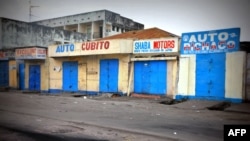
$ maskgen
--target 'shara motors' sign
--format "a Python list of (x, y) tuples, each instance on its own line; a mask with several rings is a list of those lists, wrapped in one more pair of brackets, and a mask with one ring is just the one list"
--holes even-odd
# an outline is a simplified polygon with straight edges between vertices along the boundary
[(241, 28), (232, 28), (228, 29), (216, 30), (210, 31), (196, 32), (188, 33), (184, 33), (182, 34), (181, 47), (181, 54), (195, 54), (210, 53), (229, 52), (238, 51), (239, 49), (240, 29)]
[(165, 38), (163, 39), (146, 40), (142, 40), (134, 41), (133, 46), (133, 53), (137, 54), (142, 53), (160, 53), (177, 52), (178, 50), (178, 39), (176, 38)]

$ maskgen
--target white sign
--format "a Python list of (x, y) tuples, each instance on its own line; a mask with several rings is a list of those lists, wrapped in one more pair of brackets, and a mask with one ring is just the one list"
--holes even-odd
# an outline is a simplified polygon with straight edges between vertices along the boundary
[(28, 48), (16, 49), (15, 55), (16, 59), (46, 59), (47, 55), (47, 50), (44, 48), (38, 48), (34, 47), (32, 48)]
[(167, 53), (178, 52), (178, 38), (164, 38), (162, 39), (146, 40), (142, 40), (134, 41), (133, 46), (133, 53), (137, 54), (142, 53)]

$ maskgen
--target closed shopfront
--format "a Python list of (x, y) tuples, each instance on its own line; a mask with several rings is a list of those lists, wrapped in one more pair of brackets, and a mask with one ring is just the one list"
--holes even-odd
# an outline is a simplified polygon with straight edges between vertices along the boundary
[(224, 97), (225, 89), (225, 67), (226, 63), (225, 62), (226, 58), (226, 54), (224, 53), (218, 53), (214, 54), (197, 54), (196, 59), (196, 96), (199, 97), (205, 97), (218, 98), (222, 98)]
[(241, 102), (243, 97), (244, 68), (246, 53), (239, 50), (240, 28), (230, 28), (228, 29), (224, 29), (218, 30), (197, 32), (185, 33), (182, 34), (180, 65), (179, 73), (178, 92), (176, 99), (184, 98), (197, 99), (220, 100), (230, 101), (235, 102)]
[(167, 96), (171, 97), (175, 95), (175, 89), (177, 69), (178, 43), (178, 38), (176, 37), (174, 38), (162, 38), (158, 39), (140, 40), (134, 41), (133, 46), (133, 58), (131, 59), (133, 63), (133, 70), (131, 70), (133, 74), (131, 85), (133, 84), (131, 91), (137, 94), (143, 94), (156, 95)]
[(55, 45), (49, 47), (49, 57), (50, 62), (49, 73), (49, 82), (50, 86), (49, 92), (54, 93), (69, 92), (67, 91), (87, 94), (91, 94), (95, 95), (101, 93), (113, 93), (126, 94), (128, 85), (128, 77), (130, 56), (132, 53), (132, 46), (133, 40), (121, 39), (116, 39), (114, 40), (93, 41), (89, 42), (77, 43), (73, 44)]
[(165, 61), (140, 61), (134, 62), (134, 66), (135, 70), (134, 75), (134, 92), (136, 93), (153, 94), (164, 95), (166, 94), (167, 86), (166, 79), (167, 81), (167, 61), (163, 60)]
[(63, 90), (66, 91), (77, 91), (78, 89), (78, 62), (74, 61), (66, 61), (68, 62), (63, 62)]
[(40, 65), (30, 65), (29, 68), (29, 90), (35, 90), (39, 91), (40, 90), (41, 78), (41, 74)]
[(0, 50), (0, 87), (5, 87), (16, 88), (17, 83), (16, 81), (17, 77), (16, 76), (17, 72), (16, 65), (15, 57), (14, 53), (15, 54), (14, 50)]
[(119, 64), (119, 60), (117, 59), (104, 59), (100, 60), (100, 92), (118, 92), (118, 82)]
[(16, 49), (15, 52), (15, 58), (18, 60), (19, 64), (17, 65), (19, 69), (19, 89), (22, 90), (26, 90), (43, 92), (47, 92), (48, 90), (48, 75), (46, 67), (47, 65), (46, 56), (47, 58), (47, 50), (44, 48), (33, 47), (31, 48), (24, 48)]
[(19, 66), (19, 89), (21, 90), (25, 90), (25, 64), (23, 63), (21, 63), (17, 66)]
[(8, 87), (9, 85), (9, 61), (8, 60), (2, 61), (0, 59), (0, 87)]

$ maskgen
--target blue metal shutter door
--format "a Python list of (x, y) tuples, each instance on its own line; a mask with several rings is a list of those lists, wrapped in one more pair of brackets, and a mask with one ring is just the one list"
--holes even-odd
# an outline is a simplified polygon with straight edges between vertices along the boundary
[(30, 65), (29, 68), (29, 90), (40, 90), (40, 66), (38, 65)]
[(225, 91), (225, 60), (226, 56), (225, 53), (216, 53), (212, 54), (197, 54), (196, 59), (196, 96), (207, 97), (216, 98), (220, 98), (224, 97)]
[(0, 85), (1, 87), (5, 87), (9, 86), (9, 65), (8, 61), (0, 61)]
[(137, 93), (155, 94), (160, 95), (164, 95), (166, 94), (167, 86), (166, 82), (167, 80), (167, 62), (165, 61), (160, 61), (156, 60), (158, 61), (138, 61), (134, 63), (134, 69), (135, 67), (134, 76), (134, 92)]
[(118, 92), (118, 82), (119, 64), (119, 60), (117, 59), (102, 59), (104, 60), (100, 60), (100, 84), (99, 89), (100, 87), (100, 92)]
[(72, 91), (77, 91), (78, 89), (78, 62), (73, 61), (71, 62), (63, 62), (63, 90), (65, 91), (74, 92)]

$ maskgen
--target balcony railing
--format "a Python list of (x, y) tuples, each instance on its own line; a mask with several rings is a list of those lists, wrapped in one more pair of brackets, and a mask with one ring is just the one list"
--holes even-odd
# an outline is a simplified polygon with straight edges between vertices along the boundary
[(93, 37), (93, 39), (102, 38), (103, 37), (102, 32), (94, 32)]

